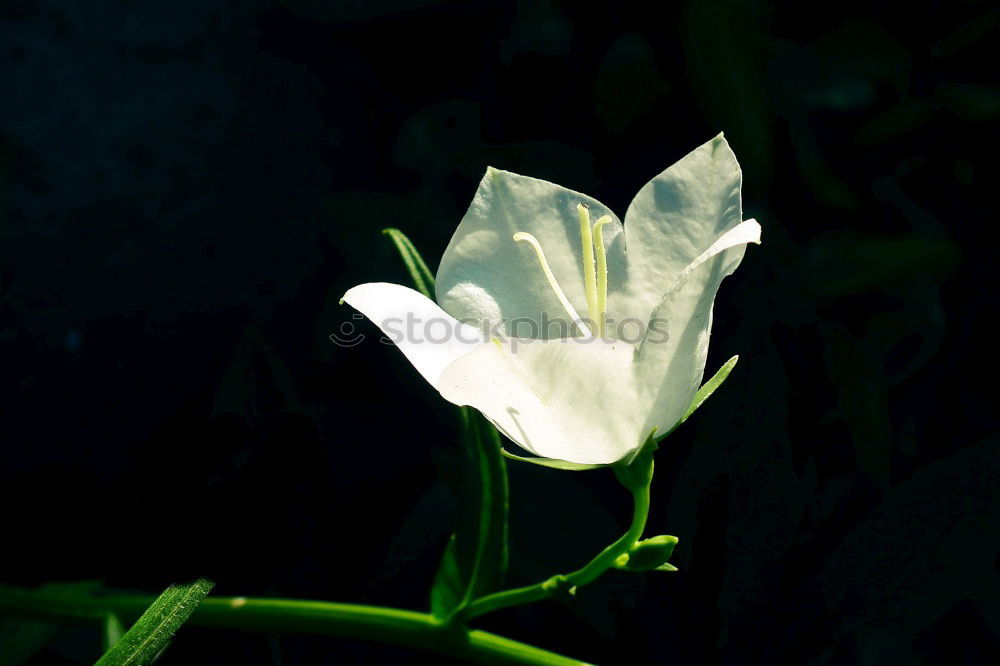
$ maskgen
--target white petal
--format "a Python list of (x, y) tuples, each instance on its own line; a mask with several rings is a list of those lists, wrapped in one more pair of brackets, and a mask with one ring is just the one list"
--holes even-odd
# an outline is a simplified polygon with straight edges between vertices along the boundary
[[(627, 309), (630, 316), (647, 320), (667, 289), (673, 284), (681, 272), (721, 236), (742, 222), (740, 194), (742, 175), (735, 156), (722, 134), (696, 149), (647, 183), (631, 202), (625, 217), (625, 232), (628, 254), (629, 295)], [(621, 310), (623, 306), (615, 304), (616, 309)]]
[(452, 363), (484, 344), (483, 336), (478, 328), (461, 323), (442, 310), (438, 305), (419, 292), (403, 286), (389, 283), (366, 283), (350, 289), (342, 299), (374, 322), (401, 351), (427, 381), (437, 389), (443, 369)]
[(534, 251), (525, 243), (516, 243), (512, 236), (518, 232), (528, 232), (537, 239), (558, 282), (570, 302), (579, 313), (587, 313), (583, 279), (582, 250), (577, 205), (583, 203), (590, 208), (592, 221), (609, 214), (613, 221), (603, 227), (604, 239), (609, 248), (609, 267), (613, 286), (617, 269), (623, 255), (621, 245), (615, 241), (621, 233), (621, 223), (605, 206), (590, 197), (546, 181), (489, 168), (481, 182), (472, 203), (443, 255), (436, 279), (437, 300), (447, 312), (464, 321), (474, 320), (494, 324), (500, 321), (520, 320), (520, 324), (510, 323), (504, 330), (510, 336), (557, 338), (559, 326), (547, 327), (546, 321), (568, 322), (569, 318), (544, 276)]
[(755, 220), (747, 220), (721, 236), (682, 270), (651, 315), (646, 337), (638, 354), (637, 378), (655, 393), (647, 425), (661, 434), (668, 432), (683, 416), (701, 384), (707, 355), (715, 297), (722, 280), (733, 272), (742, 260), (747, 243), (760, 243), (760, 226)]
[(540, 456), (582, 464), (610, 464), (626, 458), (640, 447), (649, 432), (642, 432), (648, 411), (648, 401), (634, 392), (633, 363), (635, 348), (623, 342), (607, 343), (593, 337), (543, 341), (510, 340), (505, 343), (486, 344), (452, 364), (442, 373), (439, 389), (446, 399), (460, 405), (469, 405), (481, 411), (505, 434), (525, 449)]
[[(713, 259), (727, 250), (752, 243), (760, 244), (761, 228), (758, 222), (752, 218), (739, 224), (722, 235), (707, 249), (697, 257), (676, 276), (672, 285), (661, 298), (661, 303), (688, 282), (696, 269), (706, 262)], [(732, 264), (727, 276), (735, 270), (745, 251), (744, 246), (739, 253), (739, 257), (733, 265), (734, 253), (717, 260), (716, 264), (728, 266)]]

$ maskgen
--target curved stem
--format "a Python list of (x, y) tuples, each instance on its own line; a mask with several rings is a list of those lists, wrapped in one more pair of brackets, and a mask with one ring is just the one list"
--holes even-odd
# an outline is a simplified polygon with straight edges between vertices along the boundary
[(633, 515), (631, 525), (625, 534), (603, 550), (587, 564), (579, 570), (566, 574), (557, 575), (533, 585), (502, 591), (479, 598), (467, 607), (462, 614), (462, 619), (466, 620), (507, 607), (535, 602), (592, 582), (614, 565), (617, 558), (631, 549), (642, 535), (648, 516), (650, 501), (649, 481), (652, 475), (652, 462), (651, 457), (648, 462), (649, 468), (645, 482), (636, 484), (631, 489), (634, 501)]
[[(426, 650), (481, 663), (579, 666), (583, 662), (484, 631), (445, 627), (429, 614), (377, 606), (283, 599), (230, 597), (205, 599), (193, 613), (188, 623), (199, 626), (276, 633), (310, 634), (364, 640)], [(97, 597), (66, 597), (21, 588), (0, 586), (0, 615), (7, 614), (54, 622), (99, 622), (112, 613), (125, 622), (136, 619), (154, 600), (154, 596), (132, 595)]]

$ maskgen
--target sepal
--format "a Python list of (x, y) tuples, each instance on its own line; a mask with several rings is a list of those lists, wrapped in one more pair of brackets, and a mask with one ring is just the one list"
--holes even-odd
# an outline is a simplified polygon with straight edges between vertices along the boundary
[(727, 378), (732, 370), (736, 365), (739, 359), (739, 355), (734, 355), (706, 382), (699, 388), (691, 404), (681, 418), (674, 427), (664, 434), (656, 437), (656, 441), (661, 441), (675, 430), (678, 426), (686, 421), (722, 384)]
[(652, 481), (653, 469), (653, 454), (658, 447), (654, 429), (638, 452), (627, 462), (622, 462), (612, 466), (615, 476), (622, 485), (634, 493), (648, 487)]
[(699, 388), (692, 403), (681, 419), (681, 423), (688, 419), (723, 383), (737, 363), (739, 359), (739, 355), (734, 355), (713, 375), (711, 379)]
[(500, 451), (503, 456), (509, 459), (533, 464), (554, 469), (574, 471), (585, 471), (608, 466), (606, 465), (577, 463), (555, 459), (540, 457), (529, 457), (516, 455), (509, 452), (501, 447)]

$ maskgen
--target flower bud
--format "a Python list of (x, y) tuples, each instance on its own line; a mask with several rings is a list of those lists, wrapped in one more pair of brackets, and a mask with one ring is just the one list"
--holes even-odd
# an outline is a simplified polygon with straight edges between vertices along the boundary
[(678, 541), (677, 537), (668, 535), (661, 535), (637, 542), (629, 552), (620, 556), (615, 563), (616, 568), (629, 571), (648, 571), (653, 570), (676, 571), (668, 562)]

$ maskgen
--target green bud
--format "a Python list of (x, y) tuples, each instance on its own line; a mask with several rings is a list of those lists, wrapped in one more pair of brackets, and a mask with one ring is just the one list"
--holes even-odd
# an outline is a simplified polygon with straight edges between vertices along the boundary
[(648, 571), (652, 570), (677, 571), (668, 561), (678, 541), (677, 537), (668, 535), (660, 535), (636, 543), (627, 554), (620, 555), (614, 566), (620, 569), (630, 571)]

